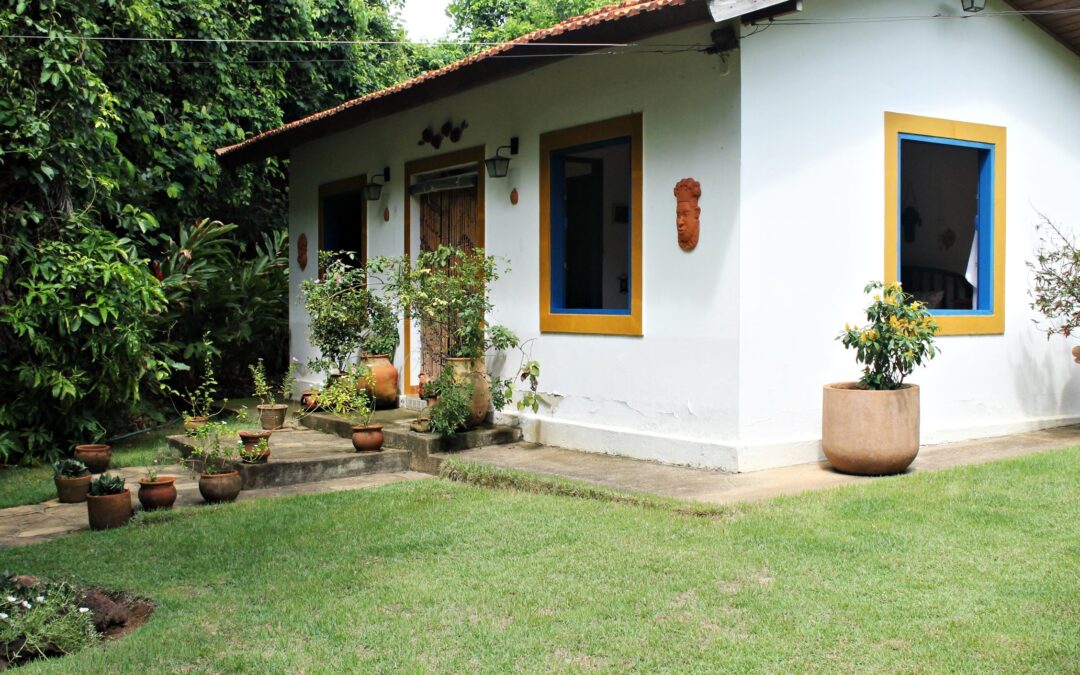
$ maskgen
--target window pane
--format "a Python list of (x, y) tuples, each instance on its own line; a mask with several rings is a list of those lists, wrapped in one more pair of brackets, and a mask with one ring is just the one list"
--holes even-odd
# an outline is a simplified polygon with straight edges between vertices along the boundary
[(350, 251), (357, 254), (356, 262), (361, 264), (364, 250), (363, 211), (365, 204), (361, 190), (355, 190), (323, 197), (323, 227), (322, 246), (324, 251)]
[(628, 312), (630, 305), (630, 229), (631, 175), (629, 138), (559, 150), (552, 156), (552, 302), (554, 311), (595, 311)]
[(933, 309), (956, 310), (985, 309), (978, 306), (981, 269), (979, 232), (982, 219), (980, 209), (980, 189), (983, 178), (983, 169), (988, 151), (963, 145), (906, 139), (901, 142), (900, 201), (900, 278), (905, 290)]

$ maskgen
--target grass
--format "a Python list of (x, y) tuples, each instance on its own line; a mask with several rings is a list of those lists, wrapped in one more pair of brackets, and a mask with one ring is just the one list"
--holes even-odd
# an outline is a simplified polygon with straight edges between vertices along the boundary
[(283, 498), (153, 514), (122, 530), (75, 535), (25, 548), (0, 550), (0, 569), (105, 586), (152, 597), (159, 605), (149, 624), (122, 640), (56, 661), (28, 666), (30, 672), (226, 671), (527, 672), (634, 671), (699, 672), (727, 671), (1020, 672), (1076, 671), (1080, 658), (1080, 448), (998, 463), (887, 479), (730, 508), (723, 517), (705, 517), (639, 505), (483, 487), (442, 480), (399, 483), (374, 490)]
[[(39, 503), (56, 497), (52, 466), (44, 464), (32, 466), (0, 466), (0, 508)], [(110, 469), (149, 465), (158, 453), (165, 449), (167, 436), (183, 433), (182, 423), (178, 422), (114, 444)], [(227, 422), (230, 431), (253, 427), (253, 423), (230, 418)]]

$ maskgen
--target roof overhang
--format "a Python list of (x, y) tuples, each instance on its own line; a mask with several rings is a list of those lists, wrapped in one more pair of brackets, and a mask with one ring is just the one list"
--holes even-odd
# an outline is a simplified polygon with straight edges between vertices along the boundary
[[(233, 167), (283, 153), (310, 141), (549, 64), (556, 60), (596, 50), (595, 44), (626, 44), (671, 31), (712, 22), (708, 0), (634, 0), (570, 19), (548, 29), (543, 29), (399, 84), (264, 132), (236, 144), (215, 150), (219, 160), (225, 167)], [(536, 44), (559, 45), (550, 47), (547, 51), (556, 50), (560, 57), (546, 56)]]

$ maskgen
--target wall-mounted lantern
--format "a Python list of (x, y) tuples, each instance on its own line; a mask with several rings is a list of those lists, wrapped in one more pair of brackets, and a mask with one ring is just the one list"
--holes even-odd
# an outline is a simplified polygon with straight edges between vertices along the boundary
[[(380, 199), (383, 185), (390, 180), (390, 169), (387, 165), (382, 173), (373, 175), (371, 181), (363, 186), (362, 189), (364, 199), (368, 201), (375, 201)], [(381, 178), (384, 183), (377, 183), (376, 180)]]
[(976, 13), (984, 10), (986, 6), (986, 0), (961, 0), (962, 7), (964, 12), (972, 13)]
[(489, 177), (496, 178), (506, 177), (508, 173), (508, 169), (511, 157), (500, 156), (501, 150), (507, 149), (512, 156), (518, 154), (519, 144), (519, 137), (511, 137), (509, 145), (498, 147), (494, 156), (485, 160), (485, 163)]

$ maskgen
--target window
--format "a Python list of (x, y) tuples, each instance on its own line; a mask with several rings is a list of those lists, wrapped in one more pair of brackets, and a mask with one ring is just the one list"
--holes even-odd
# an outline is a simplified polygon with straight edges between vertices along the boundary
[(641, 114), (637, 114), (544, 134), (540, 138), (541, 172), (540, 205), (540, 293), (541, 331), (548, 332), (642, 335), (642, 184)]
[(1005, 174), (1005, 132), (1004, 128), (890, 113), (886, 113), (886, 194), (885, 257), (886, 281), (899, 280), (907, 292), (926, 304), (939, 323), (942, 334), (987, 334), (1004, 332), (1004, 262), (1005, 240), (1004, 198)]
[(323, 185), (319, 187), (319, 251), (349, 251), (355, 253), (357, 264), (363, 264), (366, 260), (366, 202), (363, 197), (362, 187), (366, 179), (362, 176)]

